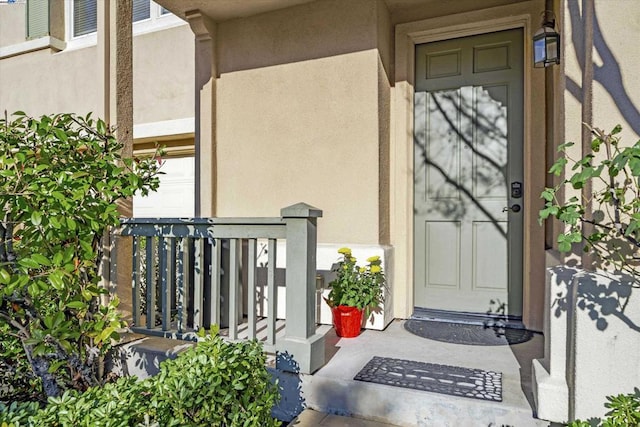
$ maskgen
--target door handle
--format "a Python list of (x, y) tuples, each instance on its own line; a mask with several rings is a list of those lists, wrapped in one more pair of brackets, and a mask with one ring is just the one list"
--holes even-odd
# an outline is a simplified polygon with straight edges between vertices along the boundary
[(518, 204), (514, 204), (510, 207), (507, 207), (509, 206), (503, 208), (502, 212), (506, 212), (511, 211), (515, 213), (519, 212), (521, 210), (521, 206)]

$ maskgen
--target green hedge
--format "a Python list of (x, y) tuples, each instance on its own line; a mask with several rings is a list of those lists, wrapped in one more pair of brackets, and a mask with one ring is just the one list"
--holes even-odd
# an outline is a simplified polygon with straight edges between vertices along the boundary
[(140, 426), (276, 426), (280, 423), (271, 417), (271, 409), (279, 399), (278, 391), (265, 367), (265, 357), (260, 344), (254, 341), (250, 342), (230, 343), (217, 336), (207, 338), (174, 359), (163, 362), (158, 375), (139, 382), (135, 377), (124, 377), (113, 383), (91, 388), (83, 393), (68, 389), (61, 397), (50, 397), (44, 409), (36, 402), (0, 404), (0, 427), (42, 426), (97, 427)]

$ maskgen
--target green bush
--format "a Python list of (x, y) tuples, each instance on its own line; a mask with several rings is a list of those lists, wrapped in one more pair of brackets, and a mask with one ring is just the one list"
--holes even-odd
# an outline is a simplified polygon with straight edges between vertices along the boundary
[(35, 375), (32, 370), (27, 359), (23, 357), (24, 351), (19, 339), (11, 335), (9, 328), (5, 325), (0, 325), (0, 370), (0, 402), (13, 401), (28, 401), (42, 399), (42, 388), (40, 378)]
[(574, 421), (567, 426), (572, 427), (636, 427), (640, 426), (640, 389), (635, 388), (633, 393), (625, 394), (621, 394), (614, 396), (608, 396), (607, 401), (604, 406), (610, 409), (606, 414), (606, 418), (603, 420), (599, 418), (591, 419), (587, 421), (578, 420)]
[(265, 358), (261, 345), (254, 341), (239, 342), (231, 344), (216, 336), (188, 350), (177, 359), (165, 361), (156, 380), (155, 397), (157, 404), (157, 418), (162, 426), (183, 425), (199, 426), (204, 425), (227, 426), (268, 426), (277, 425), (270, 415), (271, 409), (277, 401), (278, 393), (265, 367)]
[(0, 326), (9, 332), (2, 337), (10, 336), (21, 341), (23, 359), (28, 360), (34, 375), (40, 377), (46, 396), (57, 396), (70, 387), (80, 390), (102, 383), (101, 362), (118, 330), (124, 326), (115, 299), (106, 304), (101, 304), (108, 291), (100, 286), (100, 266), (103, 255), (102, 239), (109, 227), (119, 224), (118, 201), (139, 192), (144, 195), (158, 187), (159, 164), (154, 158), (140, 159), (122, 158), (121, 153), (123, 146), (103, 121), (71, 114), (60, 114), (31, 118), (19, 112), (12, 118), (0, 119)]
[(97, 387), (93, 387), (82, 393), (75, 390), (67, 390), (62, 396), (49, 398), (47, 405), (41, 409), (37, 403), (13, 403), (7, 406), (0, 403), (0, 427), (32, 427), (49, 426), (72, 427), (181, 426), (276, 426), (280, 423), (270, 417), (271, 408), (277, 403), (279, 394), (265, 367), (265, 357), (260, 344), (254, 341), (250, 342), (230, 343), (216, 335), (207, 338), (174, 359), (162, 362), (160, 374), (140, 382), (133, 377), (120, 378), (116, 382)]

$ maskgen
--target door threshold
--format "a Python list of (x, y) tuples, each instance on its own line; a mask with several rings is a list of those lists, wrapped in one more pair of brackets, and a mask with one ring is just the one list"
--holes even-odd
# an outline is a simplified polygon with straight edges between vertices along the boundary
[(522, 321), (522, 316), (516, 316), (488, 313), (482, 313), (462, 312), (415, 307), (411, 319), (418, 320), (426, 320), (440, 322), (456, 323), (478, 325), (488, 327), (496, 327), (516, 329), (526, 329)]

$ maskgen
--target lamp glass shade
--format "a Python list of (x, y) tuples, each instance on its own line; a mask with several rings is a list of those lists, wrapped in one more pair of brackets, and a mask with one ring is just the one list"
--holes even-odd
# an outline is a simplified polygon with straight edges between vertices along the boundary
[(545, 67), (560, 63), (560, 36), (552, 27), (544, 26), (534, 34), (533, 41), (534, 66), (538, 68)]

